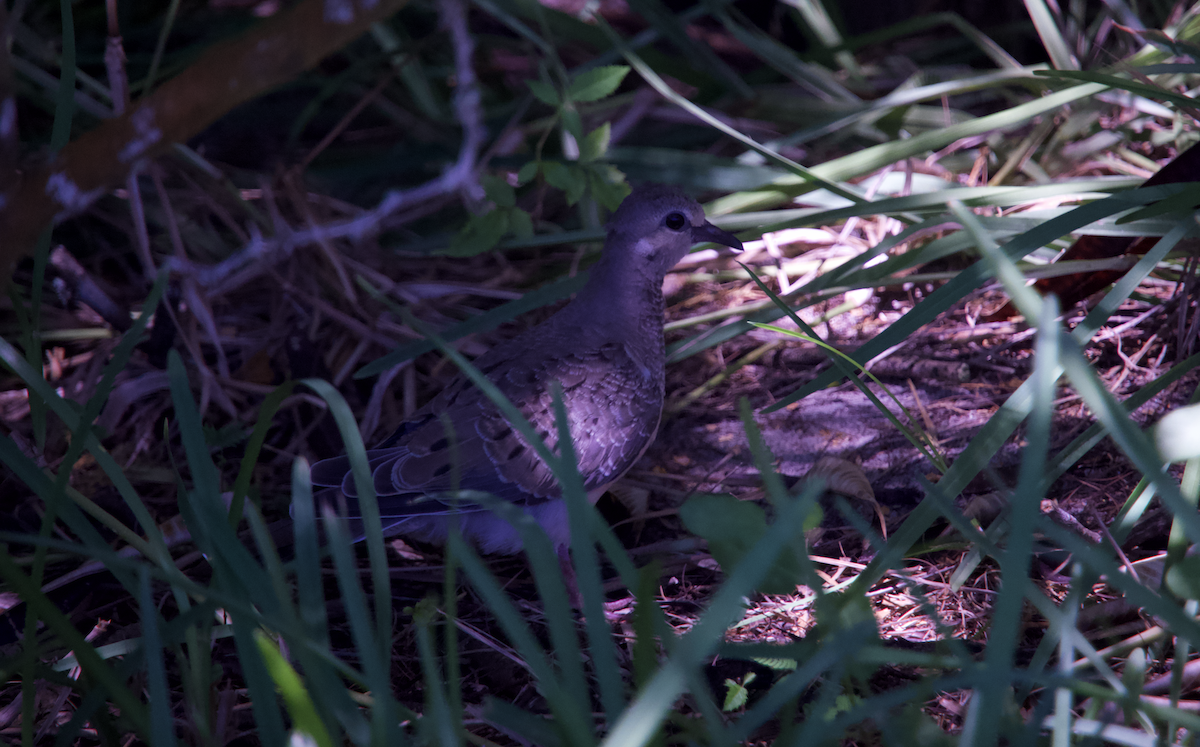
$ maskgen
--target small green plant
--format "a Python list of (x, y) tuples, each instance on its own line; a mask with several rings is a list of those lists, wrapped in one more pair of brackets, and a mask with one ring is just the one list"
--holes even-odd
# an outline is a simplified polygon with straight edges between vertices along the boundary
[(615, 210), (630, 191), (623, 172), (601, 160), (607, 152), (611, 134), (611, 125), (606, 121), (585, 134), (577, 104), (596, 102), (609, 96), (618, 88), (630, 69), (626, 66), (612, 65), (592, 69), (579, 74), (566, 86), (556, 87), (543, 66), (541, 80), (527, 81), (531, 91), (540, 102), (555, 108), (554, 124), (561, 125), (562, 160), (543, 159), (543, 151), (548, 137), (554, 130), (553, 124), (547, 127), (536, 148), (534, 160), (528, 162), (518, 171), (515, 185), (494, 176), (483, 177), (482, 184), (493, 209), (469, 218), (466, 225), (452, 240), (448, 253), (454, 256), (469, 256), (491, 250), (507, 234), (526, 239), (534, 234), (530, 214), (517, 206), (515, 186), (523, 186), (539, 179), (563, 192), (569, 205), (576, 205), (586, 194), (609, 211)]
[(613, 167), (598, 161), (607, 151), (612, 129), (607, 121), (585, 134), (577, 104), (598, 102), (614, 93), (631, 69), (625, 65), (610, 65), (596, 68), (583, 72), (563, 88), (555, 88), (543, 67), (541, 80), (528, 82), (531, 92), (541, 102), (556, 109), (556, 115), (563, 128), (563, 161), (542, 160), (545, 137), (539, 142), (535, 159), (522, 167), (518, 174), (519, 184), (528, 183), (540, 175), (547, 183), (564, 191), (569, 204), (574, 205), (589, 191), (595, 201), (613, 211), (630, 191), (621, 173)]
[(471, 216), (465, 226), (452, 240), (447, 252), (450, 256), (470, 256), (490, 250), (506, 235), (511, 233), (520, 238), (530, 238), (533, 234), (533, 226), (530, 214), (516, 205), (516, 192), (512, 185), (497, 177), (488, 174), (481, 181), (488, 199), (493, 205), (492, 209), (484, 213)]

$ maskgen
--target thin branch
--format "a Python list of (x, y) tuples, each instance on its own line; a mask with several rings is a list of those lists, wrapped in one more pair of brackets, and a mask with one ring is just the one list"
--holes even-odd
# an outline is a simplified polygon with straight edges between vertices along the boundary
[(472, 204), (483, 199), (484, 193), (478, 179), (478, 156), (487, 136), (478, 84), (472, 62), (474, 43), (468, 28), (466, 4), (459, 0), (446, 0), (438, 5), (455, 52), (456, 84), (453, 106), (463, 130), (463, 139), (456, 162), (440, 176), (422, 185), (406, 190), (392, 190), (372, 209), (350, 219), (294, 230), (281, 223), (277, 224), (275, 236), (267, 240), (256, 232), (247, 245), (219, 264), (209, 267), (200, 267), (177, 259), (172, 261), (172, 270), (193, 276), (201, 286), (213, 291), (227, 292), (263, 274), (269, 265), (287, 258), (298, 248), (342, 239), (357, 242), (378, 234), (386, 218), (457, 192)]

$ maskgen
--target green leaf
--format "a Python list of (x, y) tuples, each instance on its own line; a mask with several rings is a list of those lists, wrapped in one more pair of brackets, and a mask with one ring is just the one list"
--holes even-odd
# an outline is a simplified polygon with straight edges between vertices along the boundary
[(466, 226), (454, 238), (446, 253), (451, 256), (473, 256), (487, 251), (494, 247), (506, 232), (509, 224), (509, 213), (505, 210), (497, 209), (481, 216), (473, 216)]
[(242, 423), (234, 422), (217, 429), (207, 424), (202, 425), (206, 443), (213, 449), (226, 449), (242, 443), (248, 438), (249, 434)]
[(586, 135), (580, 143), (580, 152), (579, 161), (585, 163), (593, 161), (606, 154), (611, 135), (611, 125), (607, 121)]
[(1200, 196), (1195, 189), (1185, 189), (1184, 191), (1138, 209), (1118, 218), (1115, 224), (1122, 225), (1138, 220), (1156, 217), (1172, 213), (1191, 213), (1200, 201)]
[(514, 207), (509, 214), (509, 227), (512, 233), (521, 238), (528, 238), (532, 236), (534, 232), (532, 221), (530, 215), (525, 211), (519, 208)]
[(552, 107), (558, 107), (562, 103), (558, 93), (553, 86), (548, 83), (542, 81), (528, 80), (526, 82), (534, 96), (540, 101)]
[(625, 181), (624, 173), (607, 164), (591, 164), (587, 166), (589, 184), (593, 198), (610, 211), (615, 211), (620, 204), (630, 193), (631, 189)]
[(798, 665), (795, 659), (767, 657), (751, 657), (752, 661), (775, 671), (786, 672), (795, 671)]
[(570, 176), (567, 168), (563, 163), (559, 162), (548, 161), (541, 164), (541, 171), (547, 182), (552, 186), (565, 190), (569, 182)]
[(587, 180), (586, 175), (581, 169), (571, 169), (571, 181), (570, 185), (566, 190), (566, 197), (569, 205), (576, 205), (587, 190)]
[(565, 107), (561, 113), (564, 129), (579, 142), (583, 137), (583, 128), (581, 119), (579, 113), (573, 108)]
[(749, 692), (747, 685), (755, 679), (756, 675), (752, 672), (746, 674), (746, 679), (744, 683), (736, 681), (730, 678), (726, 678), (724, 682), (726, 690), (726, 696), (721, 709), (726, 712), (737, 710), (744, 707), (749, 699)]
[(564, 164), (556, 162), (544, 162), (542, 171), (548, 183), (553, 186), (564, 191), (570, 205), (576, 204), (585, 191), (587, 185), (586, 176), (579, 168), (570, 168)]
[(488, 198), (494, 202), (498, 208), (515, 208), (516, 200), (514, 188), (504, 180), (495, 176), (487, 175), (480, 179)]
[(535, 178), (542, 164), (540, 161), (530, 161), (522, 166), (518, 173), (518, 184), (523, 186)]
[(567, 95), (568, 99), (579, 102), (593, 102), (608, 96), (616, 90), (630, 70), (629, 66), (617, 65), (596, 68), (582, 73), (574, 79), (568, 88)]

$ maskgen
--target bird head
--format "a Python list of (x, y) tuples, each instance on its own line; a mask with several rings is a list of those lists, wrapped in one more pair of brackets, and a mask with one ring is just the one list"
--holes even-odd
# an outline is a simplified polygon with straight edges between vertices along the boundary
[(693, 199), (676, 188), (662, 185), (649, 185), (636, 188), (622, 203), (608, 222), (606, 251), (628, 253), (631, 259), (646, 263), (659, 278), (678, 262), (695, 244), (705, 242), (717, 243), (741, 251), (743, 245), (735, 236), (715, 226), (706, 220), (702, 207)]

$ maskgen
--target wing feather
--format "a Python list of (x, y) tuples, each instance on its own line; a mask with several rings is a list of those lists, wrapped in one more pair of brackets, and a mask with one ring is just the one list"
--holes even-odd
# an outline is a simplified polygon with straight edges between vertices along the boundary
[[(550, 468), (485, 395), (459, 379), (400, 427), (383, 448), (368, 451), (376, 493), (398, 515), (416, 498), (452, 491), (454, 462), (458, 462), (461, 489), (485, 491), (522, 504), (536, 504), (562, 495)], [(662, 371), (648, 374), (620, 343), (609, 343), (587, 353), (575, 353), (555, 358), (524, 356), (517, 360), (490, 361), (489, 374), (502, 368), (501, 376), (490, 377), (527, 419), (552, 452), (558, 454), (558, 437), (550, 381), (560, 382), (579, 469), (589, 490), (612, 483), (632, 465), (655, 436), (662, 402)], [(318, 462), (312, 470), (315, 484), (340, 487), (348, 497), (356, 495), (346, 456)], [(445, 426), (453, 428), (454, 438), (448, 437)], [(414, 513), (428, 512), (413, 505)], [(531, 366), (521, 360), (538, 360)]]

